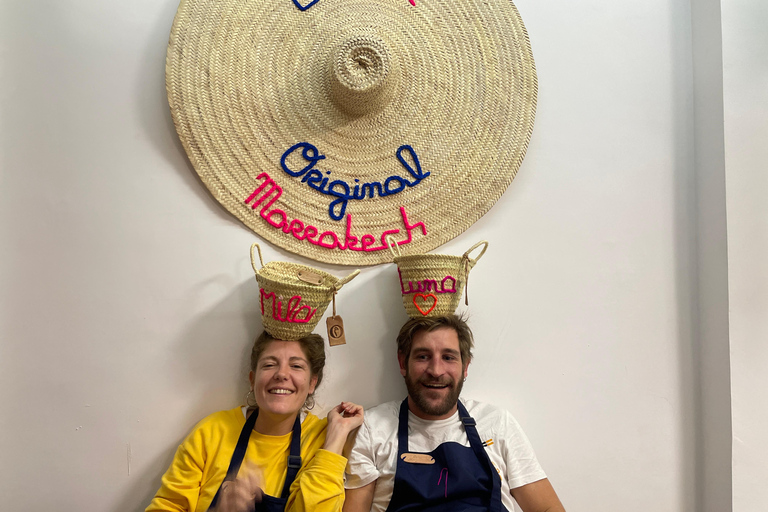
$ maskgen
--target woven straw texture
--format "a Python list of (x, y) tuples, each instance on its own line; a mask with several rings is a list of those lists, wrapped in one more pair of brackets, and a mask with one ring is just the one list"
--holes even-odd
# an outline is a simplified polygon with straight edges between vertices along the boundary
[[(274, 261), (257, 268), (254, 252), (256, 248), (261, 262), (261, 252), (257, 243), (251, 246), (251, 261), (260, 290), (260, 303), (264, 330), (277, 339), (286, 340), (298, 340), (310, 334), (322, 317), (334, 295), (341, 287), (359, 274), (359, 269), (342, 279), (315, 268), (288, 262)], [(316, 282), (309, 283), (298, 276), (311, 279), (317, 278)]]
[(182, 0), (173, 24), (167, 55), (166, 80), (169, 103), (176, 129), (193, 166), (214, 197), (254, 232), (284, 249), (323, 262), (364, 266), (392, 261), (383, 238), (389, 233), (395, 236), (404, 254), (426, 253), (463, 232), (489, 210), (512, 181), (524, 157), (533, 127), (538, 83), (528, 36), (518, 11), (509, 0), (410, 0), (319, 0), (302, 11), (290, 0)]
[[(468, 279), (469, 273), (488, 248), (488, 241), (480, 241), (461, 256), (437, 254), (395, 255), (394, 261), (398, 267), (403, 303), (409, 317), (415, 318), (443, 316), (453, 314), (459, 303)], [(483, 250), (474, 258), (470, 258), (470, 254), (481, 245)]]

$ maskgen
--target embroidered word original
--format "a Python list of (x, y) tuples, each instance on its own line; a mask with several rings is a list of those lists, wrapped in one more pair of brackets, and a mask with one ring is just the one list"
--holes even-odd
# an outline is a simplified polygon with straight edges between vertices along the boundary
[(440, 293), (456, 293), (456, 280), (453, 276), (448, 275), (441, 280), (439, 284), (436, 280), (425, 279), (417, 282), (415, 288), (412, 281), (409, 281), (407, 291), (404, 285), (402, 275), (398, 267), (398, 273), (401, 285), (401, 290), (403, 295), (414, 293), (425, 293), (429, 292)]
[[(260, 289), (260, 300), (262, 316), (264, 313), (264, 305), (265, 299), (272, 299), (272, 317), (276, 320), (281, 322), (296, 323), (308, 323), (316, 312), (316, 308), (312, 308), (307, 305), (301, 305), (302, 296), (296, 295), (292, 297), (288, 300), (285, 308), (285, 312), (283, 315), (283, 306), (282, 301), (277, 298), (274, 292), (267, 293), (262, 289)], [(306, 311), (303, 318), (299, 315), (302, 311)]]
[[(318, 161), (327, 158), (313, 145), (306, 142), (300, 142), (289, 148), (281, 157), (281, 165), (283, 170), (292, 177), (302, 177), (301, 181), (321, 193), (336, 198), (329, 205), (329, 215), (331, 219), (338, 221), (344, 217), (349, 200), (361, 200), (377, 196), (384, 197), (399, 193), (407, 187), (414, 187), (431, 173), (422, 171), (418, 158), (413, 148), (408, 145), (401, 145), (395, 153), (398, 160), (414, 179), (414, 182), (395, 174), (388, 177), (383, 182), (373, 182), (360, 184), (357, 178), (354, 187), (342, 180), (334, 180), (329, 182), (329, 178), (323, 176), (323, 172), (314, 168)], [(303, 168), (296, 170), (290, 168), (286, 161), (300, 147), (302, 159), (308, 162)], [(411, 165), (402, 154), (407, 153), (414, 165)], [(325, 175), (330, 175), (332, 171), (326, 171)]]
[[(278, 208), (270, 208), (281, 197), (283, 190), (267, 173), (262, 172), (255, 179), (264, 180), (245, 201), (246, 205), (252, 202), (251, 208), (255, 209), (261, 206), (259, 213), (262, 218), (271, 226), (293, 236), (299, 240), (305, 240), (315, 245), (329, 249), (333, 249), (370, 252), (387, 249), (386, 236), (391, 235), (397, 235), (401, 230), (397, 228), (384, 231), (379, 237), (380, 245), (375, 245), (376, 237), (372, 234), (365, 234), (359, 237), (352, 234), (352, 217), (350, 213), (346, 217), (346, 230), (343, 236), (343, 242), (339, 234), (332, 231), (325, 231), (321, 233), (315, 226), (307, 224), (298, 219), (289, 219), (285, 211)], [(405, 240), (396, 241), (398, 246), (410, 243), (413, 238), (412, 231), (416, 228), (421, 228), (422, 234), (427, 236), (427, 229), (423, 221), (411, 225), (408, 219), (405, 208), (401, 206), (400, 211), (407, 236)]]

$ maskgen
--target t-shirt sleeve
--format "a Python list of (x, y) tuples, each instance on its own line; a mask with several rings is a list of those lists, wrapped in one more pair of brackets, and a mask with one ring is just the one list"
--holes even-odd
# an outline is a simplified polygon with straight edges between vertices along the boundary
[(375, 463), (375, 456), (373, 442), (370, 428), (368, 424), (364, 421), (357, 433), (356, 438), (347, 463), (345, 488), (350, 489), (356, 489), (369, 484), (379, 478), (379, 472)]
[(196, 510), (200, 493), (204, 462), (202, 442), (202, 437), (199, 431), (193, 431), (178, 448), (171, 465), (161, 479), (161, 485), (150, 505), (146, 508), (146, 512), (157, 512), (161, 511), (184, 512)]
[(301, 469), (291, 488), (291, 493), (285, 510), (292, 512), (314, 511), (321, 512), (337, 512), (342, 510), (344, 499), (344, 471), (347, 459), (340, 455), (324, 449), (319, 449), (306, 466)]
[(505, 432), (499, 436), (502, 446), (502, 453), (505, 459), (506, 467), (506, 474), (510, 489), (513, 489), (547, 478), (537, 459), (534, 451), (527, 437), (511, 413), (507, 413), (503, 423)]

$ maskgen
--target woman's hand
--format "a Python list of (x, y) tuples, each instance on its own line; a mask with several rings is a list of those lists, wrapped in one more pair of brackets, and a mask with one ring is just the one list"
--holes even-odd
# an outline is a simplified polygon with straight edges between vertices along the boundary
[(323, 448), (336, 453), (341, 454), (348, 435), (363, 423), (364, 411), (362, 406), (349, 402), (342, 402), (329, 412), (327, 417), (328, 423), (326, 434), (326, 440)]
[(257, 503), (262, 501), (263, 475), (260, 468), (254, 465), (247, 465), (240, 473), (236, 479), (222, 483), (219, 493), (219, 497), (215, 508), (209, 512), (253, 512)]

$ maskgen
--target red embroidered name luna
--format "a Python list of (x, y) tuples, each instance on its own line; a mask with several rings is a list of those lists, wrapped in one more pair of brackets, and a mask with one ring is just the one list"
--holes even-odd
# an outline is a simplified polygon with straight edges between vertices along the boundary
[[(341, 241), (341, 236), (332, 231), (321, 232), (314, 226), (306, 224), (298, 219), (289, 219), (285, 211), (277, 208), (269, 209), (282, 196), (283, 190), (266, 172), (262, 172), (255, 178), (264, 180), (245, 201), (246, 205), (254, 201), (250, 208), (255, 209), (261, 205), (259, 213), (262, 218), (273, 227), (293, 236), (299, 240), (305, 240), (315, 245), (329, 249), (333, 249), (370, 252), (387, 249), (386, 236), (399, 234), (401, 230), (397, 228), (384, 231), (379, 238), (380, 245), (374, 246), (377, 238), (371, 234), (364, 234), (361, 238), (351, 234), (352, 228), (352, 214), (346, 214), (346, 230)], [(407, 236), (405, 240), (397, 241), (397, 245), (403, 245), (411, 242), (413, 238), (412, 231), (416, 228), (421, 228), (422, 234), (426, 236), (427, 232), (425, 224), (421, 222), (410, 224), (404, 207), (400, 206), (400, 211)]]
[(402, 273), (398, 267), (398, 274), (400, 281), (402, 294), (405, 295), (413, 293), (422, 293), (426, 292), (441, 293), (456, 293), (456, 284), (457, 280), (452, 276), (448, 275), (441, 280), (439, 284), (437, 280), (425, 279), (418, 281), (415, 287), (412, 281), (408, 281), (408, 290), (406, 290), (403, 282)]

